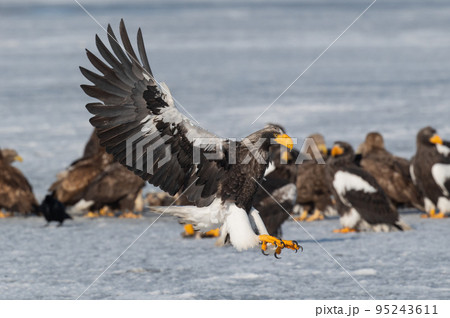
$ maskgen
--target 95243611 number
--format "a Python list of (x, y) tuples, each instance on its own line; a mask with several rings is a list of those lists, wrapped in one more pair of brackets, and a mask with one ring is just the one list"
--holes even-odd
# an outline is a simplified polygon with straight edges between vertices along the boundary
[(391, 305), (376, 305), (375, 310), (376, 314), (385, 315), (394, 315), (398, 314), (403, 315), (438, 315), (437, 309), (437, 305), (395, 305)]

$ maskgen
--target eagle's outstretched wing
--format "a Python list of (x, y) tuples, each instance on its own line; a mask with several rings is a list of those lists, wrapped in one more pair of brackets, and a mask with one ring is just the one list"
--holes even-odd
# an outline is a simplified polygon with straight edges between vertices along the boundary
[[(220, 179), (229, 168), (228, 159), (228, 142), (194, 124), (176, 108), (168, 88), (154, 79), (145, 51), (141, 30), (137, 33), (137, 42), (140, 62), (131, 44), (123, 20), (120, 21), (120, 35), (125, 51), (118, 42), (109, 24), (108, 29), (108, 38), (112, 53), (96, 35), (96, 44), (99, 52), (108, 65), (86, 49), (87, 57), (102, 75), (97, 74), (82, 67), (80, 69), (83, 75), (95, 85), (81, 85), (86, 94), (103, 102), (86, 104), (88, 111), (94, 115), (89, 121), (96, 128), (100, 143), (119, 162), (150, 183), (173, 195), (181, 191), (185, 191), (186, 196), (198, 206), (208, 205), (213, 201), (220, 186)], [(208, 153), (214, 153), (214, 160), (207, 159)]]

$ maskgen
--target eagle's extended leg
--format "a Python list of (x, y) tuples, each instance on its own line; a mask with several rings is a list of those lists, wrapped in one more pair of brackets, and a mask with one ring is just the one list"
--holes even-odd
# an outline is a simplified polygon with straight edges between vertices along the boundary
[(425, 214), (420, 217), (425, 218), (446, 218), (446, 215), (443, 213), (442, 212), (436, 213), (436, 210), (434, 209), (432, 209), (429, 214), (430, 215)]
[(324, 217), (321, 211), (317, 209), (315, 209), (313, 215), (309, 216), (311, 217), (306, 218), (306, 222), (309, 222), (319, 220), (323, 220), (324, 218)]
[(301, 246), (300, 247), (296, 241), (292, 241), (282, 240), (272, 236), (264, 234), (265, 235), (259, 235), (259, 239), (261, 242), (261, 250), (264, 255), (269, 255), (264, 252), (268, 249), (268, 244), (272, 244), (276, 248), (274, 256), (278, 259), (277, 255), (281, 254), (281, 252), (283, 248), (287, 248), (295, 251), (296, 253), (299, 249), (303, 250)]
[(337, 229), (333, 230), (334, 233), (346, 233), (357, 232), (357, 230), (353, 228), (343, 227), (345, 228)]

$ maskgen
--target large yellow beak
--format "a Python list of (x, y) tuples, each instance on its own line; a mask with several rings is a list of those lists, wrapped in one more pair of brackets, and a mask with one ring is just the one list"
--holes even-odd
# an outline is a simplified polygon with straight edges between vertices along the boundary
[(23, 158), (22, 157), (18, 155), (19, 156), (15, 156), (14, 159), (16, 161), (23, 162)]
[(339, 156), (337, 155), (342, 155), (344, 152), (343, 147), (342, 149), (339, 145), (335, 145), (335, 147), (334, 145), (331, 151), (331, 155), (334, 157)]
[(290, 150), (292, 150), (294, 145), (294, 144), (291, 138), (286, 134), (281, 134), (283, 135), (275, 135), (276, 138), (274, 139), (277, 143), (282, 145), (286, 147)]
[(438, 144), (442, 145), (443, 143), (443, 141), (439, 135), (436, 134), (432, 136), (429, 140), (430, 142), (434, 144)]
[(291, 156), (289, 152), (287, 151), (283, 151), (281, 158), (282, 162), (285, 163), (289, 162), (289, 161), (291, 158)]
[(326, 146), (327, 145), (322, 144), (318, 145), (318, 147), (319, 151), (323, 154), (322, 155), (326, 156), (328, 154), (328, 150)]

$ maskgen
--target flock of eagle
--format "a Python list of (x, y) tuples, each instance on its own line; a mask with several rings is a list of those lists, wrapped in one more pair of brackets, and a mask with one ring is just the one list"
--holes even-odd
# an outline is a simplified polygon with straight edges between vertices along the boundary
[(132, 46), (122, 19), (120, 23), (121, 44), (108, 25), (108, 40), (112, 51), (96, 35), (96, 45), (103, 60), (86, 49), (87, 57), (99, 73), (80, 67), (81, 72), (94, 85), (81, 85), (84, 92), (98, 101), (86, 105), (87, 110), (94, 115), (90, 120), (95, 129), (85, 148), (83, 156), (58, 175), (43, 202), (39, 205), (26, 178), (12, 163), (22, 158), (13, 150), (3, 148), (0, 152), (0, 207), (6, 212), (43, 214), (48, 221), (62, 222), (70, 216), (66, 208), (85, 210), (89, 216), (99, 215), (114, 216), (120, 211), (123, 215), (134, 216), (133, 211), (142, 211), (144, 203), (142, 191), (146, 181), (158, 187), (172, 197), (173, 201), (150, 195), (147, 201), (153, 211), (177, 216), (185, 225), (186, 234), (211, 233), (218, 238), (218, 244), (230, 243), (240, 251), (260, 245), (263, 254), (272, 253), (277, 257), (285, 247), (296, 252), (301, 248), (297, 242), (281, 239), (281, 224), (297, 212), (296, 220), (307, 221), (319, 220), (330, 215), (339, 214), (341, 227), (337, 232), (408, 230), (410, 227), (399, 219), (398, 207), (413, 207), (424, 212), (423, 217), (444, 218), (450, 211), (450, 143), (441, 139), (433, 128), (427, 127), (418, 131), (416, 153), (411, 160), (396, 157), (386, 150), (381, 133), (371, 132), (355, 152), (349, 143), (338, 141), (329, 150), (322, 135), (317, 134), (310, 136), (313, 142), (301, 152), (294, 148), (292, 140), (281, 126), (270, 124), (237, 142), (219, 137), (196, 125), (177, 109), (166, 84), (155, 81), (147, 57), (141, 31), (137, 32), (137, 54)]

